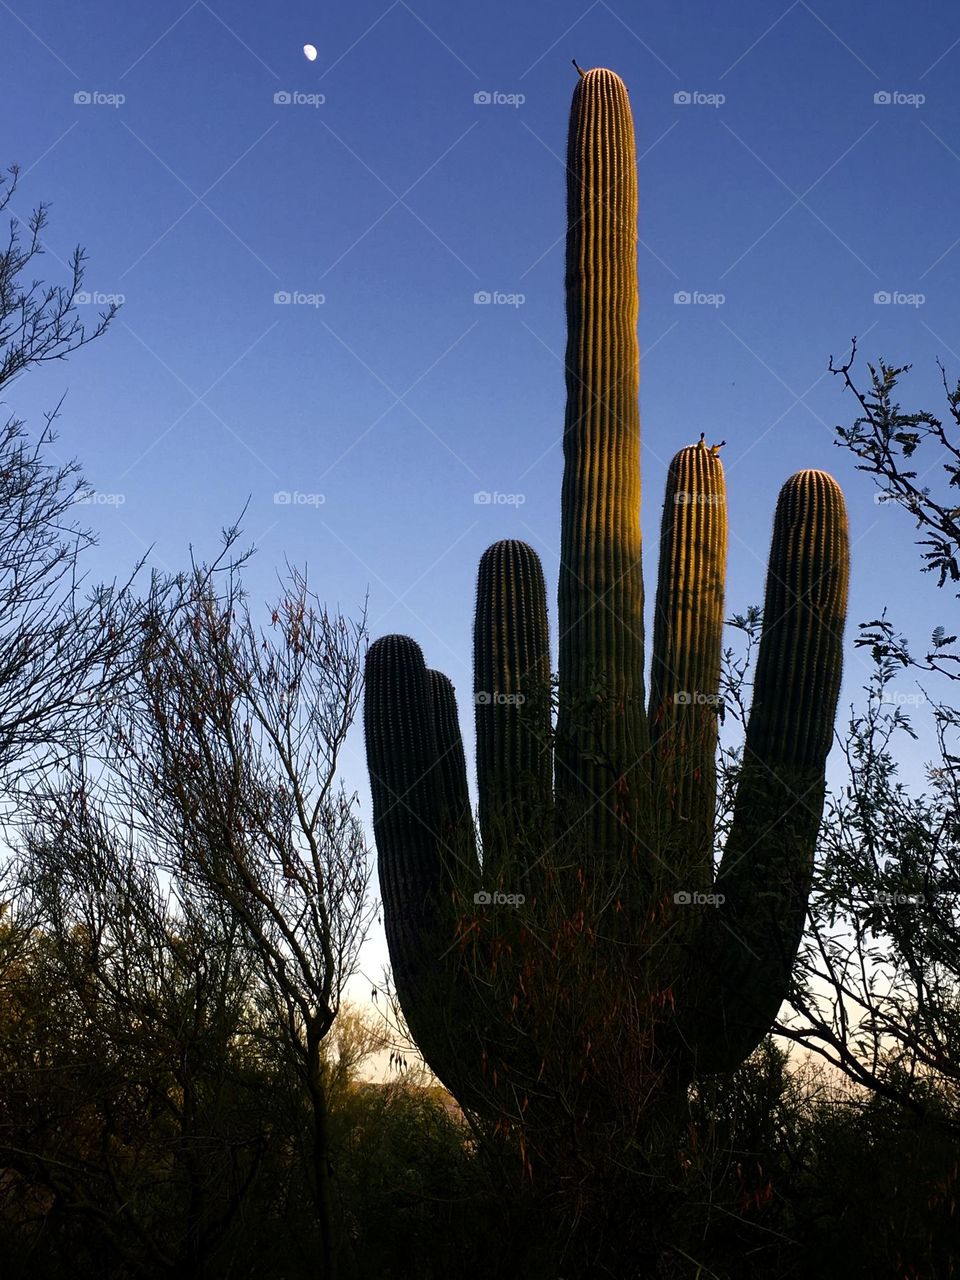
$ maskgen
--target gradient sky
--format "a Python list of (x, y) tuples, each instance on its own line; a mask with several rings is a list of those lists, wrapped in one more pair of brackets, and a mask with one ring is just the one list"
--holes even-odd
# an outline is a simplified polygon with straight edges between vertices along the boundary
[[(59, 451), (79, 458), (103, 502), (81, 510), (101, 539), (87, 563), (97, 578), (120, 576), (150, 544), (158, 568), (184, 567), (190, 547), (209, 557), (249, 497), (244, 535), (259, 548), (248, 577), (255, 605), (272, 598), (283, 559), (308, 566), (312, 586), (327, 603), (355, 612), (369, 588), (370, 635), (408, 631), (456, 684), (469, 755), (472, 735), (470, 648), (476, 565), (485, 546), (501, 537), (523, 537), (542, 554), (553, 607), (557, 572), (563, 402), (564, 143), (575, 73), (569, 61), (612, 67), (627, 81), (635, 114), (640, 174), (641, 401), (647, 580), (651, 583), (666, 463), (683, 444), (724, 439), (731, 525), (728, 612), (760, 602), (775, 496), (784, 478), (803, 466), (832, 470), (849, 495), (853, 549), (852, 624), (885, 606), (921, 648), (934, 625), (955, 617), (955, 601), (918, 574), (911, 520), (900, 508), (876, 505), (872, 484), (834, 444), (834, 425), (855, 417), (852, 400), (825, 368), (858, 334), (864, 358), (915, 362), (902, 399), (916, 407), (943, 408), (936, 358), (960, 376), (956, 299), (960, 268), (960, 9), (940, 3), (854, 0), (843, 6), (763, 2), (540, 3), (449, 6), (434, 0), (354, 0), (350, 5), (197, 0), (131, 5), (128, 0), (0, 0), (2, 162), (24, 170), (12, 210), (23, 219), (39, 200), (52, 202), (44, 274), (57, 280), (76, 241), (89, 251), (88, 291), (126, 299), (110, 334), (76, 357), (16, 383), (6, 405), (33, 425), (66, 390)], [(345, 775), (370, 813), (359, 733)], [(850, 648), (841, 707), (855, 695), (866, 668)], [(476, 293), (512, 295), (512, 301), (476, 304)], [(877, 304), (878, 292), (913, 299)], [(475, 503), (479, 491), (511, 500)], [(714, 297), (684, 305), (677, 293)]]

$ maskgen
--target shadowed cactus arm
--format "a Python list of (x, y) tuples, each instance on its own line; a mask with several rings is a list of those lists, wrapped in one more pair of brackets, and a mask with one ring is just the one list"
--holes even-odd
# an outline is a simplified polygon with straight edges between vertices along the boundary
[[(647, 767), (648, 734), (643, 691), (643, 587), (641, 565), (637, 314), (637, 182), (633, 124), (626, 87), (617, 75), (603, 68), (580, 74), (571, 108), (567, 165), (566, 311), (568, 324), (559, 590), (559, 659), (560, 701), (556, 761), (556, 793), (571, 802), (563, 809), (591, 805), (586, 821), (598, 854), (621, 845), (618, 813), (633, 827), (639, 789), (636, 774)], [(617, 780), (625, 776), (629, 792)]]
[(449, 1008), (451, 990), (462, 982), (455, 941), (457, 923), (453, 887), (479, 883), (462, 745), (452, 685), (444, 675), (427, 670), (420, 647), (409, 636), (389, 635), (371, 644), (366, 657), (364, 721), (385, 929), (397, 993), (410, 1031), (437, 1074), (454, 1090), (463, 1090), (463, 1065), (454, 1047), (462, 1030), (474, 1034), (468, 1007)]
[(833, 478), (821, 471), (803, 471), (790, 478), (781, 490), (776, 511), (765, 598), (761, 643), (733, 822), (714, 889), (726, 900), (707, 918), (690, 1034), (697, 1046), (700, 1070), (731, 1070), (748, 1055), (768, 1031), (785, 996), (804, 925), (825, 788), (825, 762), (831, 743), (842, 670), (842, 643), (849, 573), (848, 527), (843, 495)]
[(718, 705), (727, 542), (726, 494), (722, 464), (716, 454), (702, 443), (678, 451), (669, 468), (661, 528), (659, 579), (655, 607), (650, 703), (650, 726), (654, 779), (654, 809), (658, 848), (676, 879), (664, 883), (669, 890), (706, 891), (713, 878), (713, 842), (716, 796), (716, 754), (718, 734)]
[(449, 678), (439, 671), (428, 669), (427, 676), (433, 712), (440, 794), (439, 829), (441, 857), (459, 860), (468, 874), (465, 878), (469, 883), (469, 871), (476, 872), (476, 852), (474, 824), (467, 785), (465, 758), (453, 685)]
[(479, 814), (486, 888), (496, 888), (504, 861), (518, 846), (529, 851), (546, 819), (552, 799), (552, 761), (550, 747), (550, 667), (545, 584), (540, 560), (530, 546), (520, 541), (500, 541), (485, 551), (479, 567), (474, 634), (474, 693), (476, 713)]

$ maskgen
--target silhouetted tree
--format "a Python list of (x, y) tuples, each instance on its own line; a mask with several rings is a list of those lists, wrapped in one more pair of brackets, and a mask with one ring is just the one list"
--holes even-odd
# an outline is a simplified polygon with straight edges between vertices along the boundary
[[(76, 522), (74, 506), (90, 493), (76, 462), (52, 461), (58, 406), (46, 416), (45, 428), (31, 441), (17, 416), (0, 423), (0, 788), (9, 793), (56, 757), (97, 710), (99, 702), (122, 685), (131, 668), (130, 632), (141, 610), (130, 589), (139, 564), (124, 584), (84, 588), (80, 557), (95, 539)], [(80, 321), (75, 307), (84, 276), (85, 253), (78, 247), (71, 257), (66, 285), (49, 285), (25, 275), (42, 253), (48, 208), (40, 204), (25, 222), (12, 213), (11, 200), (16, 189), (17, 169), (12, 167), (9, 180), (0, 179), (0, 213), (11, 213), (8, 240), (0, 252), (0, 392), (7, 392), (31, 368), (61, 360), (104, 333), (117, 308), (109, 307), (89, 330)]]
[(196, 568), (188, 583), (185, 607), (151, 613), (142, 640), (139, 694), (117, 719), (114, 766), (125, 782), (125, 799), (153, 841), (159, 863), (191, 886), (198, 899), (235, 922), (255, 962), (264, 1002), (264, 1024), (271, 1027), (310, 1107), (309, 1157), (322, 1243), (321, 1274), (333, 1277), (346, 1243), (339, 1228), (332, 1176), (327, 1069), (321, 1046), (332, 1026), (372, 915), (367, 847), (354, 805), (338, 776), (340, 757), (360, 696), (365, 625), (328, 612), (308, 591), (304, 576), (291, 571), (267, 631), (257, 626), (246, 605), (238, 571), (229, 566), (219, 581)]

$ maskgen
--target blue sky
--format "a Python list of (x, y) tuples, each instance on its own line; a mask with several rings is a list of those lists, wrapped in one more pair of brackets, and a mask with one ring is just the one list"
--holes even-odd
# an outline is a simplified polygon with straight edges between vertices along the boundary
[[(776, 490), (794, 469), (822, 466), (837, 475), (849, 496), (853, 549), (852, 623), (875, 615), (884, 604), (921, 645), (936, 622), (949, 622), (956, 603), (919, 576), (910, 519), (899, 509), (874, 503), (872, 485), (833, 444), (833, 425), (853, 420), (854, 406), (825, 368), (859, 334), (862, 353), (916, 363), (903, 397), (922, 407), (943, 405), (935, 358), (960, 375), (958, 196), (960, 192), (960, 10), (922, 0), (909, 10), (884, 0), (823, 3), (623, 3), (448, 6), (433, 0), (354, 0), (349, 6), (182, 0), (155, 4), (0, 1), (2, 162), (24, 169), (13, 211), (23, 218), (39, 200), (52, 202), (45, 274), (54, 279), (77, 240), (89, 250), (88, 291), (126, 301), (109, 335), (70, 361), (17, 383), (7, 404), (34, 426), (65, 389), (60, 452), (79, 457), (104, 503), (84, 510), (101, 539), (88, 564), (98, 578), (119, 576), (151, 544), (158, 567), (183, 567), (190, 547), (208, 555), (249, 497), (245, 534), (259, 549), (248, 578), (255, 602), (271, 599), (283, 559), (308, 566), (312, 586), (327, 602), (355, 611), (369, 587), (371, 633), (410, 632), (457, 685), (468, 752), (472, 735), (470, 644), (476, 563), (488, 543), (522, 536), (542, 553), (553, 605), (557, 565), (562, 422), (564, 141), (575, 74), (569, 60), (616, 69), (631, 90), (640, 160), (641, 401), (647, 582), (652, 584), (664, 475), (671, 454), (705, 432), (710, 443), (724, 437), (731, 524), (728, 611), (760, 601)], [(369, 815), (359, 733), (346, 770)], [(851, 651), (843, 698), (854, 697), (864, 667)], [(478, 491), (511, 499), (478, 505)]]

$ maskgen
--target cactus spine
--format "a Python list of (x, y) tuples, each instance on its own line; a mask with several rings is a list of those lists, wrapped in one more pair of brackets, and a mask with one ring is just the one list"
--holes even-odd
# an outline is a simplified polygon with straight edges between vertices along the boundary
[[(776, 509), (756, 682), (733, 825), (718, 873), (713, 866), (715, 763), (727, 528), (723, 467), (715, 451), (702, 442), (680, 450), (670, 465), (662, 522), (649, 707), (644, 706), (643, 586), (641, 573), (636, 250), (637, 189), (632, 120), (625, 86), (613, 72), (580, 71), (569, 122), (566, 283), (568, 327), (559, 611), (559, 703), (555, 744), (551, 739), (546, 604), (542, 569), (532, 548), (515, 541), (496, 543), (481, 559), (474, 641), (479, 812), (484, 884), (495, 889), (504, 871), (532, 889), (506, 956), (477, 946), (471, 892), (481, 881), (452, 687), (442, 675), (428, 672), (418, 646), (405, 636), (380, 639), (368, 651), (365, 724), (387, 937), (400, 1001), (426, 1059), (464, 1103), (490, 1102), (479, 1081), (494, 1056), (502, 1075), (525, 1081), (539, 1080), (548, 1051), (514, 1001), (506, 1008), (469, 965), (515, 966), (520, 993), (531, 983), (532, 939), (548, 885), (563, 882), (570, 848), (589, 846), (587, 874), (604, 867), (619, 887), (599, 933), (615, 948), (625, 940), (650, 959), (631, 960), (639, 991), (667, 993), (672, 1015), (656, 1052), (670, 1059), (673, 1081), (736, 1067), (766, 1033), (784, 996), (802, 931), (824, 792), (824, 769), (838, 697), (848, 572), (847, 521), (839, 487), (825, 472), (803, 471), (784, 484)], [(674, 902), (676, 891), (722, 893), (723, 906), (697, 911)], [(662, 946), (646, 945), (652, 924), (665, 928)]]

